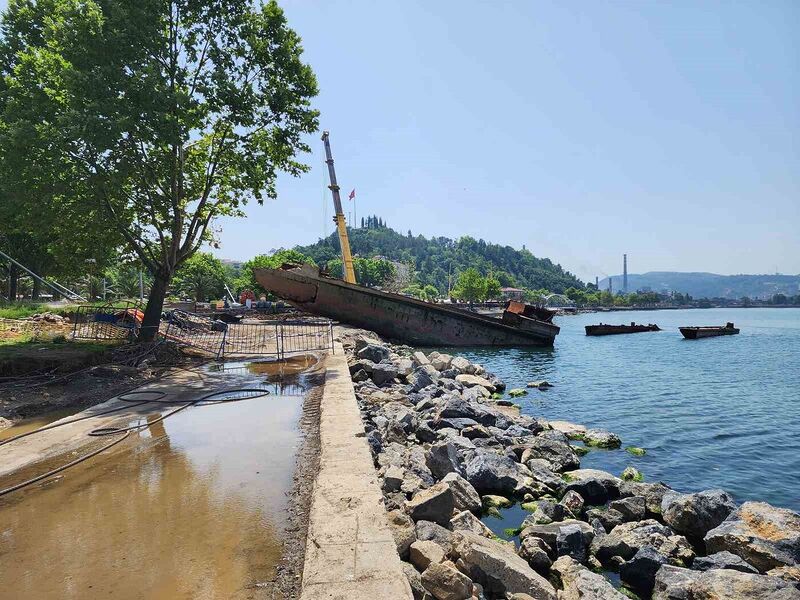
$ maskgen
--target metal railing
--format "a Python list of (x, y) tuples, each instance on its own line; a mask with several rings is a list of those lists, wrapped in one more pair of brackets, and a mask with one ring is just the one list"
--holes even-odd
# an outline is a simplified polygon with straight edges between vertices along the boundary
[(240, 323), (226, 323), (203, 316), (174, 310), (170, 316), (167, 327), (162, 333), (163, 337), (169, 340), (205, 351), (218, 357), (231, 356), (274, 356), (280, 359), (292, 355), (315, 351), (324, 351), (333, 350), (333, 335), (332, 322), (326, 319), (305, 319)]
[(73, 339), (112, 340), (118, 340), (122, 339), (133, 340), (139, 336), (143, 312), (140, 304), (132, 302), (127, 302), (123, 304), (96, 306), (86, 305), (78, 306), (73, 315)]

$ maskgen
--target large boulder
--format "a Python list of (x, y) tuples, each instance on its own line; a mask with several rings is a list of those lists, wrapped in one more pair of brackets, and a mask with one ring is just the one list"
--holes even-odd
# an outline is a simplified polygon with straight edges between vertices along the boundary
[(514, 545), (492, 540), (470, 532), (460, 532), (456, 534), (455, 551), (459, 557), (458, 564), (468, 573), (472, 580), (481, 584), (488, 596), (493, 597), (517, 593), (527, 593), (539, 600), (557, 600), (556, 591), (549, 582), (533, 570), (527, 562), (515, 553)]
[(611, 432), (601, 429), (588, 429), (584, 431), (581, 439), (585, 442), (587, 446), (612, 449), (620, 447), (621, 443), (620, 437)]
[(507, 456), (501, 456), (493, 452), (484, 450), (478, 450), (465, 464), (465, 477), (475, 488), (481, 494), (496, 492), (500, 494), (513, 494), (521, 490), (530, 479), (528, 470), (522, 465)]
[(623, 563), (619, 568), (620, 578), (624, 583), (638, 594), (645, 597), (651, 593), (653, 588), (656, 575), (662, 565), (669, 563), (669, 559), (651, 546), (647, 545), (639, 549), (631, 559)]
[(646, 504), (646, 517), (651, 518), (661, 515), (661, 506), (663, 498), (666, 494), (672, 491), (666, 484), (659, 482), (647, 483), (649, 482), (642, 482), (622, 481), (620, 484), (620, 497), (637, 496), (641, 496), (645, 498)]
[(453, 494), (454, 504), (455, 509), (459, 511), (467, 510), (468, 511), (477, 512), (481, 510), (482, 506), (481, 498), (476, 489), (465, 479), (457, 473), (451, 472), (446, 475), (441, 481), (449, 486)]
[(440, 372), (447, 370), (450, 366), (453, 357), (450, 355), (442, 353), (435, 354), (437, 355), (432, 354), (429, 358), (430, 364)]
[(521, 540), (518, 553), (535, 571), (544, 576), (548, 575), (552, 562), (550, 556), (555, 553), (541, 538), (531, 535)]
[(558, 531), (556, 538), (556, 554), (559, 556), (568, 556), (579, 562), (585, 562), (588, 556), (588, 549), (590, 541), (584, 534), (582, 527), (576, 524), (562, 526)]
[(614, 500), (609, 503), (609, 509), (615, 510), (622, 514), (625, 521), (638, 521), (645, 518), (646, 510), (646, 499), (641, 496), (631, 496)]
[(438, 479), (444, 478), (447, 474), (452, 473), (463, 474), (462, 459), (459, 454), (458, 449), (453, 441), (443, 441), (431, 445), (426, 455), (426, 463), (432, 475)]
[(434, 369), (431, 365), (418, 366), (409, 376), (408, 374), (406, 378), (411, 387), (412, 391), (417, 392), (431, 385), (435, 384), (439, 377), (439, 372)]
[(380, 363), (381, 361), (389, 359), (390, 353), (390, 349), (383, 345), (375, 343), (369, 343), (359, 350), (357, 351), (356, 356), (361, 359), (371, 360), (374, 363)]
[(727, 520), (708, 532), (704, 539), (708, 554), (727, 551), (737, 555), (762, 572), (778, 567), (800, 563), (800, 515), (787, 509), (777, 508), (762, 502), (746, 502), (730, 515)]
[(454, 532), (461, 531), (470, 531), (488, 538), (493, 538), (493, 532), (470, 511), (465, 510), (456, 514), (450, 521), (450, 527)]
[(456, 376), (455, 380), (468, 388), (479, 386), (484, 388), (491, 392), (495, 392), (495, 386), (488, 380), (480, 376), (468, 374), (461, 374)]
[(462, 357), (458, 356), (451, 360), (450, 368), (454, 369), (460, 373), (474, 373), (474, 365), (468, 360)]
[(454, 504), (453, 495), (449, 486), (444, 483), (439, 483), (429, 488), (418, 491), (411, 500), (405, 502), (405, 508), (414, 521), (426, 520), (434, 522), (444, 526), (448, 524), (453, 512)]
[(450, 564), (432, 563), (422, 574), (421, 579), (423, 586), (437, 600), (466, 600), (472, 597), (473, 585), (470, 579)]
[(444, 549), (436, 543), (432, 541), (424, 541), (418, 540), (411, 544), (409, 551), (409, 561), (421, 572), (428, 568), (431, 563), (438, 563), (444, 560), (446, 553)]
[(794, 600), (800, 597), (800, 589), (797, 585), (772, 576), (758, 575), (727, 569), (715, 569), (707, 571), (696, 571), (665, 564), (659, 570), (656, 576), (652, 600)]
[(372, 377), (373, 382), (378, 386), (382, 386), (387, 383), (391, 383), (399, 374), (398, 369), (391, 363), (378, 363), (373, 366)]
[(730, 494), (720, 489), (713, 489), (690, 494), (682, 494), (675, 492), (669, 492), (663, 496), (661, 508), (663, 521), (677, 532), (695, 539), (702, 539), (708, 531), (720, 525), (735, 509), (735, 504)]
[(618, 497), (621, 483), (620, 479), (604, 471), (593, 469), (578, 469), (564, 473), (567, 483), (565, 491), (573, 490), (579, 493), (588, 504), (604, 504), (608, 501)]
[(669, 559), (672, 564), (687, 564), (693, 559), (694, 553), (687, 539), (674, 533), (670, 528), (661, 524), (654, 520), (646, 520), (638, 522), (624, 523), (615, 527), (608, 535), (595, 537), (590, 550), (602, 564), (611, 564), (615, 556), (628, 561), (643, 547), (648, 545)]
[(544, 459), (550, 463), (553, 471), (563, 471), (579, 467), (580, 461), (572, 446), (563, 441), (548, 438), (540, 436), (525, 440), (525, 444), (526, 448), (521, 457), (521, 462), (526, 463), (533, 458)]
[(558, 538), (564, 528), (574, 526), (579, 528), (586, 546), (591, 545), (595, 535), (593, 528), (587, 522), (572, 519), (568, 519), (561, 522), (546, 524), (531, 525), (524, 528), (520, 533), (520, 540), (524, 540), (531, 536), (542, 539), (548, 547), (554, 550), (557, 548)]
[(692, 564), (692, 569), (701, 571), (705, 571), (713, 569), (731, 569), (749, 573), (759, 574), (758, 570), (738, 556), (726, 551), (723, 551), (706, 556), (695, 558)]
[(397, 547), (398, 554), (404, 559), (408, 557), (410, 546), (417, 538), (415, 526), (409, 516), (402, 511), (398, 510), (392, 510), (387, 512), (388, 523)]
[(453, 532), (440, 525), (430, 521), (421, 520), (416, 522), (415, 529), (416, 539), (435, 542), (444, 548), (449, 553), (455, 541)]
[(560, 581), (563, 589), (559, 594), (559, 600), (626, 600), (626, 596), (617, 591), (608, 580), (601, 575), (594, 573), (573, 559), (568, 556), (563, 556), (554, 562), (551, 568), (552, 572)]

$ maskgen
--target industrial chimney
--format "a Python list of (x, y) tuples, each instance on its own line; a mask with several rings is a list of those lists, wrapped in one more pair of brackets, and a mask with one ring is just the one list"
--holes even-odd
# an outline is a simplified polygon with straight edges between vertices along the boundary
[(628, 284), (627, 261), (627, 254), (623, 254), (623, 293), (628, 294)]

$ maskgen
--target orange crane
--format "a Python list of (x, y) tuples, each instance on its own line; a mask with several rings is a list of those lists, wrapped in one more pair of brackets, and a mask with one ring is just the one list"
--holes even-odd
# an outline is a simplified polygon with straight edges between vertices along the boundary
[(334, 220), (336, 224), (341, 247), (343, 266), (344, 282), (356, 284), (356, 280), (346, 224), (340, 197), (340, 189), (337, 183), (336, 177), (329, 139), (329, 131), (323, 131), (322, 138), (324, 144), (330, 181), (329, 189), (331, 190), (333, 197), (335, 212)]

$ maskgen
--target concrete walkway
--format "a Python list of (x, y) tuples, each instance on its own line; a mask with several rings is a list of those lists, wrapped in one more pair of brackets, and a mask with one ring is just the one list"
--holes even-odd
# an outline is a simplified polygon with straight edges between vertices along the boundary
[(337, 342), (334, 353), (326, 358), (326, 374), (321, 409), (320, 438), (320, 467), (312, 495), (303, 578), (302, 600), (334, 599), (349, 600), (367, 599), (410, 600), (414, 597), (409, 584), (402, 571), (401, 564), (387, 519), (372, 458), (368, 446), (343, 348)]

